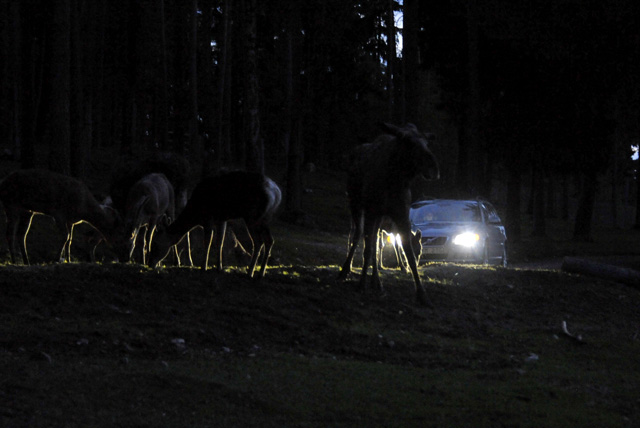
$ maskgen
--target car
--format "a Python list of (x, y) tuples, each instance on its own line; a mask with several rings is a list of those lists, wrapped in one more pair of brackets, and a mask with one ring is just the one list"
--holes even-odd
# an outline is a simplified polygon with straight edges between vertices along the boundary
[(410, 207), (410, 219), (413, 231), (420, 230), (422, 235), (422, 252), (421, 261), (437, 261), (468, 262), (488, 265), (495, 264), (507, 267), (507, 237), (505, 228), (494, 206), (487, 201), (481, 199), (471, 200), (449, 199), (430, 199), (414, 202)]

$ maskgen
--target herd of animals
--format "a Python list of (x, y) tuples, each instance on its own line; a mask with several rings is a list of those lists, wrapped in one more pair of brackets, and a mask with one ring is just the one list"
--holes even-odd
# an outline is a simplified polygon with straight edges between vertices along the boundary
[[(81, 180), (44, 169), (26, 169), (13, 171), (0, 182), (0, 201), (5, 210), (7, 221), (6, 235), (12, 264), (18, 262), (17, 239), (20, 239), (22, 263), (29, 265), (26, 239), (34, 214), (43, 214), (53, 217), (57, 226), (67, 237), (60, 255), (61, 259), (69, 260), (74, 226), (82, 222), (88, 223), (97, 231), (96, 242), (105, 241), (121, 260), (130, 260), (140, 233), (143, 228), (142, 243), (143, 263), (155, 267), (198, 226), (204, 229), (206, 253), (201, 268), (207, 270), (211, 244), (214, 238), (218, 270), (222, 269), (222, 249), (228, 220), (243, 219), (254, 245), (248, 269), (249, 276), (259, 278), (264, 276), (274, 241), (269, 227), (281, 203), (282, 191), (274, 181), (260, 173), (233, 171), (204, 177), (193, 189), (189, 198), (188, 163), (184, 158), (171, 154), (160, 154), (147, 160), (113, 180), (108, 199), (101, 204)], [(371, 143), (358, 146), (351, 153), (348, 167), (347, 192), (352, 224), (348, 254), (338, 276), (338, 280), (345, 280), (352, 269), (352, 261), (360, 240), (364, 237), (363, 262), (359, 288), (366, 289), (367, 271), (372, 265), (372, 285), (382, 292), (378, 269), (378, 234), (383, 221), (390, 221), (403, 242), (412, 242), (409, 212), (411, 200), (410, 183), (419, 176), (431, 181), (439, 178), (438, 162), (428, 146), (434, 135), (419, 131), (415, 125), (396, 126), (384, 123), (382, 134)], [(416, 297), (420, 304), (430, 305), (418, 272), (413, 245), (405, 245), (404, 252), (415, 283)], [(261, 253), (260, 273), (254, 275)]]

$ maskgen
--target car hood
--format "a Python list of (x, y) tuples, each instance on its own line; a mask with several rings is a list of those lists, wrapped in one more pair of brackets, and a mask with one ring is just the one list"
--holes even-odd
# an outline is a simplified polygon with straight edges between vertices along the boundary
[(474, 231), (479, 232), (482, 227), (482, 223), (476, 222), (438, 222), (434, 223), (429, 223), (418, 225), (414, 225), (414, 229), (420, 229), (423, 237), (437, 235), (442, 236), (459, 234), (468, 231)]

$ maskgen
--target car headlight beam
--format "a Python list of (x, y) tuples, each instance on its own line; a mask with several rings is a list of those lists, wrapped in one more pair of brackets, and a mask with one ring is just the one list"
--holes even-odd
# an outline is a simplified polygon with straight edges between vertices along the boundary
[(471, 232), (466, 232), (459, 234), (454, 237), (453, 244), (465, 247), (473, 247), (479, 242), (480, 238), (479, 234)]

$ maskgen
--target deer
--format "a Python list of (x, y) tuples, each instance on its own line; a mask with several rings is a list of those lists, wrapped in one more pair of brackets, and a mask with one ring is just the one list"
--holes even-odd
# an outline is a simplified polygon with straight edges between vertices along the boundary
[[(113, 207), (122, 212), (126, 211), (126, 205), (128, 193), (134, 184), (147, 175), (153, 173), (163, 173), (174, 188), (175, 213), (179, 214), (186, 205), (191, 179), (191, 167), (189, 161), (182, 155), (171, 152), (158, 151), (151, 154), (141, 160), (120, 162), (118, 167), (113, 171), (110, 189), (110, 193), (113, 199)], [(190, 264), (193, 266), (190, 247), (189, 236), (187, 236), (187, 253)], [(180, 258), (176, 257), (179, 266)]]
[(117, 235), (120, 222), (119, 214), (109, 205), (99, 203), (84, 183), (75, 178), (45, 169), (24, 169), (12, 172), (0, 182), (0, 198), (6, 214), (7, 220), (6, 234), (12, 263), (16, 264), (17, 257), (16, 246), (16, 235), (22, 237), (22, 260), (25, 265), (30, 265), (26, 243), (27, 237), (33, 218), (37, 213), (53, 217), (58, 228), (67, 236), (60, 255), (60, 260), (71, 261), (71, 248), (74, 226), (82, 222), (89, 223), (110, 246)]
[(196, 186), (184, 209), (173, 223), (165, 227), (158, 227), (152, 241), (149, 264), (150, 267), (157, 267), (166, 256), (171, 247), (179, 243), (187, 233), (197, 227), (204, 227), (204, 244), (207, 251), (201, 266), (202, 271), (207, 271), (210, 249), (215, 234), (215, 246), (218, 256), (216, 265), (218, 272), (222, 272), (222, 248), (225, 236), (227, 221), (243, 218), (253, 245), (252, 254), (248, 269), (248, 275), (253, 278), (259, 255), (263, 253), (260, 270), (256, 280), (264, 277), (266, 268), (274, 241), (269, 226), (281, 202), (282, 197), (281, 190), (275, 182), (263, 174), (239, 171), (231, 171), (215, 176), (205, 177)]
[[(387, 242), (393, 247), (396, 263), (403, 272), (407, 272), (408, 266), (408, 260), (404, 250), (403, 243), (399, 236), (395, 227), (390, 221), (383, 220), (380, 227), (377, 241), (378, 269), (384, 269), (383, 256), (382, 251)], [(417, 263), (419, 263), (422, 252), (422, 234), (419, 229), (411, 232), (410, 243)]]
[(162, 221), (169, 221), (175, 219), (175, 203), (174, 188), (165, 175), (161, 173), (151, 173), (143, 177), (132, 186), (127, 195), (124, 214), (124, 231), (125, 237), (129, 237), (127, 242), (128, 260), (131, 261), (140, 229), (144, 228), (142, 254), (142, 261), (145, 265), (152, 236), (158, 223)]
[[(410, 242), (411, 230), (409, 215), (411, 196), (410, 184), (419, 175), (428, 180), (438, 180), (440, 175), (438, 161), (427, 145), (434, 139), (433, 134), (420, 132), (414, 124), (409, 123), (402, 127), (383, 122), (382, 128), (385, 133), (376, 138), (373, 142), (357, 146), (350, 155), (347, 182), (347, 192), (352, 224), (347, 257), (338, 275), (339, 282), (345, 280), (352, 269), (352, 261), (360, 239), (364, 237), (363, 264), (358, 288), (365, 291), (368, 267), (372, 265), (372, 284), (383, 294), (383, 288), (379, 276), (377, 261), (377, 239), (382, 219), (386, 217), (394, 223), (403, 242)], [(404, 248), (415, 285), (417, 303), (426, 306), (431, 306), (418, 272), (416, 259), (412, 245), (408, 245)], [(372, 263), (372, 252), (376, 257)]]

